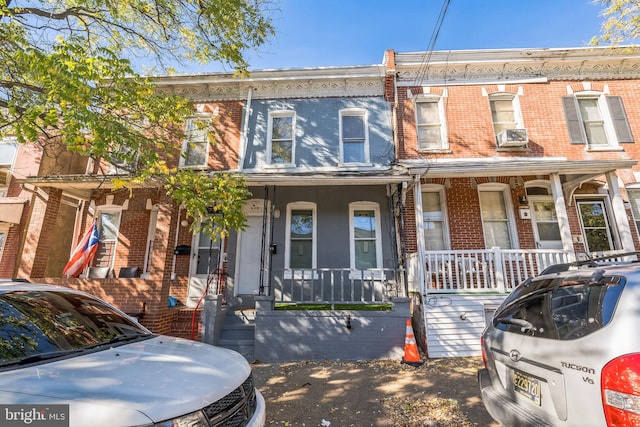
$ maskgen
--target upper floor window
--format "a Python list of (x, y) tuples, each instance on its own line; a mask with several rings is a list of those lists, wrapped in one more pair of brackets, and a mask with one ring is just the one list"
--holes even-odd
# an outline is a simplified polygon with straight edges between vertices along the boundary
[(369, 163), (369, 148), (367, 124), (367, 115), (366, 110), (358, 109), (348, 109), (340, 111), (340, 139), (341, 163)]
[(423, 230), (425, 246), (425, 250), (447, 250), (449, 245), (447, 235), (448, 230), (444, 190), (440, 185), (439, 188), (423, 188), (422, 197)]
[(627, 188), (627, 192), (631, 209), (632, 214), (635, 224), (637, 233), (640, 237), (640, 188)]
[(287, 223), (285, 257), (285, 269), (311, 269), (316, 268), (316, 243), (317, 239), (316, 224), (316, 203), (302, 202), (288, 204), (287, 209)]
[(269, 112), (269, 118), (267, 144), (267, 163), (273, 165), (291, 165), (295, 164), (295, 112), (291, 111), (284, 111), (280, 112)]
[(180, 166), (190, 168), (203, 168), (207, 166), (209, 145), (209, 129), (211, 116), (207, 114), (208, 115), (196, 116), (187, 119), (185, 130), (185, 139), (183, 143), (181, 159), (180, 160)]
[(481, 214), (485, 243), (486, 248), (498, 247), (504, 249), (509, 249), (517, 247), (515, 228), (515, 222), (507, 186), (487, 185), (479, 188), (479, 194)]
[(416, 121), (418, 145), (418, 149), (423, 150), (438, 150), (448, 148), (444, 115), (444, 109), (440, 96), (424, 96), (416, 99), (415, 107), (416, 111)]
[(7, 195), (9, 183), (11, 176), (11, 171), (13, 168), (18, 149), (18, 144), (16, 138), (12, 137), (7, 137), (0, 140), (0, 197), (6, 197)]
[(352, 269), (362, 270), (376, 268), (382, 268), (382, 254), (381, 231), (379, 204), (371, 202), (354, 202), (349, 205), (350, 217), (350, 265)]
[(588, 149), (606, 149), (617, 148), (619, 143), (630, 143), (634, 141), (621, 97), (617, 96), (604, 96), (601, 92), (585, 91), (572, 96), (563, 97), (563, 103), (571, 144), (586, 144)]
[(525, 145), (528, 141), (527, 131), (524, 127), (519, 104), (518, 97), (512, 93), (497, 93), (489, 96), (494, 132), (498, 147), (515, 147)]

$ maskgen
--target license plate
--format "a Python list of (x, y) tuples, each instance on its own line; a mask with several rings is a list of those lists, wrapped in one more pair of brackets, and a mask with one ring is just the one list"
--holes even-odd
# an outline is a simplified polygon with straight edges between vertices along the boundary
[(541, 405), (541, 380), (537, 379), (518, 371), (514, 371), (514, 390), (532, 401), (538, 405)]

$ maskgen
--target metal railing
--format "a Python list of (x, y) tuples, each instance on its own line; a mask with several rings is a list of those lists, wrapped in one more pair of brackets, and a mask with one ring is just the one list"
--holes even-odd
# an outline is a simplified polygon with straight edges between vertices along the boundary
[(562, 250), (544, 249), (537, 249), (533, 250), (492, 248), (487, 250), (462, 250), (440, 251), (426, 251), (424, 260), (427, 288), (428, 293), (447, 292), (508, 292), (527, 278), (538, 274), (547, 267), (555, 264), (568, 262), (568, 254)]
[(391, 297), (401, 297), (406, 296), (406, 289), (404, 281), (404, 271), (397, 269), (375, 269), (357, 270), (345, 268), (319, 268), (315, 269), (296, 269), (270, 270), (270, 286), (276, 302), (315, 303), (333, 304), (340, 303), (358, 303), (365, 304), (389, 302)]

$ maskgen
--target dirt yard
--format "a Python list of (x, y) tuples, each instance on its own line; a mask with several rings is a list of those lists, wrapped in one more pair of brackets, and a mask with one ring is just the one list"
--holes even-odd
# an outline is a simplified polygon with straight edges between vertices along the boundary
[(482, 358), (450, 358), (427, 360), (418, 368), (395, 361), (271, 363), (254, 363), (253, 368), (257, 386), (265, 397), (267, 408), (266, 426), (305, 427), (365, 427), (369, 426), (382, 427), (499, 427), (498, 423), (493, 422), (482, 404), (476, 379), (476, 371), (482, 367)]

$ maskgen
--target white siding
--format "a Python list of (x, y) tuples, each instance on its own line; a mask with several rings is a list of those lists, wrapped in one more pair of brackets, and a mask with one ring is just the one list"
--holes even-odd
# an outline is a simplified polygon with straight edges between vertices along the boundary
[(477, 356), (481, 355), (480, 338), (486, 324), (485, 313), (490, 314), (503, 301), (506, 295), (444, 295), (440, 294), (427, 296), (424, 307), (426, 314), (427, 348), (429, 358)]

